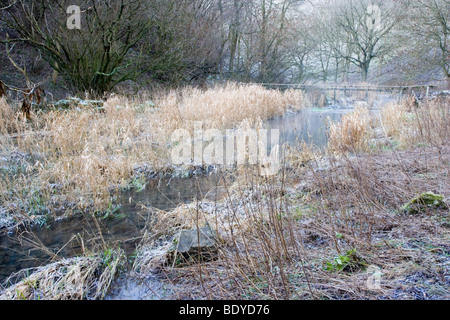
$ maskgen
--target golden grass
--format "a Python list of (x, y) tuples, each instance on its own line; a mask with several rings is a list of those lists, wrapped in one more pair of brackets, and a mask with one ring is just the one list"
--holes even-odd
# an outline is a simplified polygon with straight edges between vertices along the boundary
[(390, 136), (399, 136), (403, 125), (404, 125), (407, 120), (406, 113), (407, 111), (404, 105), (405, 104), (389, 103), (381, 109), (381, 122), (385, 135)]
[(6, 97), (1, 97), (0, 100), (0, 134), (4, 135), (14, 131), (18, 124), (18, 120), (16, 114), (16, 112), (11, 108), (9, 106), (6, 100)]
[(366, 107), (356, 106), (352, 112), (344, 115), (339, 123), (330, 123), (329, 130), (329, 138), (328, 149), (334, 152), (358, 152), (366, 149), (371, 135), (371, 122), (369, 110)]
[(449, 118), (450, 112), (450, 105), (448, 97), (442, 100), (434, 100), (423, 103), (419, 108), (415, 106), (412, 98), (410, 97), (398, 103), (389, 103), (381, 109), (381, 125), (385, 135), (397, 140), (402, 148), (417, 146), (419, 144), (428, 144), (436, 146), (441, 146), (445, 144), (448, 139), (450, 132), (450, 122)]
[[(151, 230), (158, 230), (157, 234), (147, 235), (139, 247), (134, 267), (144, 277), (157, 270), (167, 275), (171, 284), (175, 283), (178, 298), (193, 299), (390, 299), (444, 298), (449, 296), (440, 262), (448, 260), (447, 250), (449, 237), (447, 213), (443, 210), (431, 211), (419, 217), (406, 214), (399, 208), (419, 191), (434, 190), (448, 198), (449, 180), (441, 178), (448, 175), (448, 140), (442, 140), (448, 133), (448, 105), (433, 102), (414, 111), (417, 130), (410, 134), (417, 141), (427, 141), (429, 148), (403, 151), (392, 150), (363, 154), (356, 153), (353, 157), (325, 157), (327, 164), (306, 145), (301, 146), (303, 154), (287, 153), (290, 168), (271, 179), (264, 180), (251, 173), (236, 178), (235, 185), (227, 187), (227, 197), (216, 203), (204, 202), (181, 206), (170, 212), (164, 212)], [(177, 230), (202, 226), (207, 221), (217, 230), (221, 241), (217, 245), (217, 258), (213, 261), (174, 268), (170, 260), (173, 236)], [(372, 123), (367, 108), (357, 107), (354, 112), (344, 117), (341, 124), (333, 124), (331, 146), (338, 152), (365, 151), (372, 134)], [(356, 263), (360, 263), (356, 269), (329, 270), (325, 267), (350, 251), (356, 249)], [(374, 268), (381, 271), (380, 288), (369, 288), (368, 281)], [(392, 119), (392, 129), (404, 119), (400, 116)], [(442, 149), (437, 148), (441, 143), (447, 147)], [(386, 114), (398, 112), (386, 109)], [(305, 170), (294, 170), (303, 166)]]
[[(29, 211), (26, 202), (31, 193), (37, 191), (48, 201), (73, 203), (83, 209), (93, 206), (95, 210), (106, 209), (112, 200), (111, 190), (127, 183), (132, 176), (135, 169), (141, 166), (151, 167), (156, 171), (161, 170), (170, 165), (170, 153), (169, 144), (172, 133), (178, 128), (192, 130), (195, 121), (202, 121), (204, 128), (222, 129), (235, 127), (246, 120), (253, 123), (283, 114), (289, 108), (299, 109), (304, 101), (302, 92), (291, 90), (284, 92), (266, 89), (258, 85), (240, 85), (233, 83), (205, 90), (190, 87), (180, 90), (154, 95), (152, 103), (139, 97), (131, 99), (118, 96), (113, 96), (107, 100), (101, 109), (90, 106), (79, 105), (64, 111), (56, 110), (33, 116), (34, 122), (11, 128), (11, 124), (17, 117), (12, 107), (8, 106), (4, 98), (0, 102), (0, 133), (13, 133), (17, 140), (5, 139), (0, 140), (0, 152), (6, 153), (15, 150), (26, 154), (30, 157), (25, 169), (27, 173), (18, 177), (0, 173), (0, 178), (4, 187), (0, 199), (3, 203), (24, 202), (23, 214)], [(49, 189), (49, 184), (56, 185), (57, 189)]]
[(172, 91), (160, 98), (156, 100), (156, 104), (164, 115), (165, 122), (169, 123), (169, 128), (188, 128), (191, 123), (195, 121), (201, 121), (205, 123), (206, 127), (213, 127), (219, 129), (233, 127), (246, 119), (263, 120), (282, 115), (288, 107), (293, 106), (296, 110), (303, 106), (304, 100), (302, 92), (298, 90), (288, 90), (283, 93), (277, 90), (268, 90), (261, 86), (253, 84), (247, 85), (240, 85), (233, 83), (229, 83), (224, 86), (206, 90), (190, 87), (184, 89), (180, 92), (176, 91)]
[(352, 112), (343, 116), (340, 122), (336, 123), (330, 123), (329, 130), (329, 140), (328, 147), (330, 151), (339, 153), (365, 151), (370, 150), (371, 146), (370, 144), (375, 136), (374, 126), (380, 126), (383, 138), (388, 138), (397, 142), (398, 147), (403, 148), (415, 147), (419, 145), (428, 145), (437, 147), (445, 145), (450, 133), (450, 106), (448, 98), (425, 101), (418, 107), (414, 104), (414, 97), (409, 97), (399, 102), (389, 102), (381, 108), (379, 116), (375, 117), (371, 116), (368, 108), (362, 104), (358, 104)]

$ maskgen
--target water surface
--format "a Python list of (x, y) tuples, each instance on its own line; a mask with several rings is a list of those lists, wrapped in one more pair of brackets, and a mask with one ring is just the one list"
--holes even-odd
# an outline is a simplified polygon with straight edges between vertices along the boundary
[(342, 115), (351, 111), (350, 109), (317, 108), (310, 108), (278, 118), (269, 120), (266, 123), (268, 129), (280, 129), (280, 144), (287, 143), (291, 145), (297, 145), (303, 141), (308, 144), (312, 144), (318, 147), (322, 148), (326, 147), (328, 141), (327, 136), (327, 123), (330, 121), (336, 122), (340, 121)]

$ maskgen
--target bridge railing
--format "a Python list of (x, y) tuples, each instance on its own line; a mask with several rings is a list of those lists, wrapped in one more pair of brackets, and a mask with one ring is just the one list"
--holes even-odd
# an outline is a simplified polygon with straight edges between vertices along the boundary
[(435, 87), (431, 85), (398, 86), (386, 86), (364, 85), (320, 85), (298, 84), (288, 84), (266, 83), (260, 83), (260, 85), (271, 88), (290, 89), (288, 88), (297, 89), (315, 90), (326, 91), (364, 91), (377, 91), (381, 92), (398, 91), (402, 91), (418, 89), (425, 89), (428, 93), (431, 88)]
[(345, 95), (348, 92), (356, 91), (357, 92), (366, 92), (366, 97), (368, 97), (370, 92), (385, 92), (398, 93), (401, 100), (404, 94), (412, 94), (417, 92), (415, 91), (425, 92), (426, 97), (429, 98), (430, 89), (436, 86), (431, 85), (416, 85), (394, 86), (387, 86), (379, 85), (381, 86), (371, 85), (322, 85), (300, 84), (289, 84), (267, 83), (261, 83), (259, 84), (267, 88), (286, 90), (289, 89), (299, 89), (303, 90), (307, 92), (314, 91), (333, 91), (333, 98), (336, 102), (336, 97), (337, 91), (343, 91)]

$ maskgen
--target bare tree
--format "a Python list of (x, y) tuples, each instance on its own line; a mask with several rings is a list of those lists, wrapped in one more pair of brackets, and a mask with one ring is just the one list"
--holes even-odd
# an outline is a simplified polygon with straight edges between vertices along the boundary
[(304, 82), (311, 77), (315, 76), (313, 58), (318, 56), (318, 44), (315, 38), (316, 33), (313, 31), (318, 31), (314, 27), (314, 21), (312, 18), (305, 15), (299, 15), (299, 17), (288, 31), (290, 35), (291, 42), (287, 44), (290, 58), (289, 65), (293, 74), (291, 77), (291, 81), (298, 83)]
[(330, 41), (333, 46), (333, 50), (350, 63), (356, 66), (360, 69), (363, 81), (367, 80), (369, 69), (373, 60), (382, 56), (391, 50), (390, 44), (386, 40), (388, 35), (398, 22), (398, 4), (379, 0), (378, 1), (366, 0), (347, 0), (338, 2), (336, 9), (335, 22), (329, 26), (330, 30), (336, 30), (342, 34), (338, 37), (330, 33), (333, 38), (341, 38), (346, 44), (340, 47), (334, 41)]
[(6, 26), (11, 33), (9, 38), (0, 40), (4, 42), (24, 42), (42, 51), (43, 57), (54, 69), (60, 73), (75, 90), (82, 91), (88, 90), (100, 94), (113, 88), (116, 84), (129, 79), (134, 79), (139, 71), (138, 66), (129, 59), (130, 50), (144, 37), (149, 29), (150, 19), (147, 2), (142, 0), (112, 0), (102, 1), (98, 0), (78, 1), (80, 9), (81, 28), (69, 29), (67, 25), (67, 8), (77, 2), (73, 0), (17, 0), (4, 6), (2, 17)]
[(430, 46), (436, 50), (435, 61), (442, 69), (447, 78), (447, 81), (450, 82), (450, 0), (426, 0), (428, 1), (419, 0), (420, 5), (414, 8), (416, 15), (419, 19), (414, 24), (414, 35), (420, 39), (425, 44), (430, 44)]
[(228, 78), (246, 81), (273, 81), (279, 78), (290, 68), (289, 61), (289, 53), (287, 49), (288, 44), (292, 43), (291, 22), (288, 14), (293, 0), (220, 0), (220, 4), (222, 24), (227, 26), (226, 39), (223, 43), (223, 53), (221, 69)]
[(283, 59), (285, 59), (282, 49), (283, 41), (286, 35), (288, 22), (287, 13), (292, 2), (288, 0), (277, 1), (273, 0), (260, 0), (260, 6), (256, 12), (258, 16), (257, 22), (259, 38), (258, 53), (259, 74), (258, 77), (260, 82), (268, 81), (272, 81), (276, 79), (288, 69), (283, 63)]
[(140, 67), (148, 78), (164, 83), (174, 85), (197, 80), (203, 80), (211, 74), (216, 73), (222, 52), (222, 38), (218, 18), (220, 14), (215, 0), (153, 0), (154, 9), (164, 14), (157, 14), (148, 33), (139, 43), (138, 51), (141, 56), (142, 63)]
[(331, 1), (324, 1), (315, 4), (311, 11), (312, 24), (308, 31), (308, 36), (315, 45), (313, 53), (314, 59), (314, 63), (319, 71), (315, 73), (315, 78), (325, 82), (329, 81), (333, 75), (336, 83), (346, 61), (343, 51), (349, 55), (347, 43), (348, 36), (342, 28), (338, 28), (336, 24), (336, 9)]

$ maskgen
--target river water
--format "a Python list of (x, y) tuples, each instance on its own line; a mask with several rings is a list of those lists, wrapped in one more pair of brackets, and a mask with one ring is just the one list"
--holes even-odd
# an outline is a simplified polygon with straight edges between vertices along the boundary
[[(144, 190), (140, 192), (122, 192), (118, 200), (121, 205), (120, 209), (108, 218), (98, 220), (102, 236), (106, 243), (118, 245), (125, 250), (126, 254), (132, 254), (142, 235), (149, 217), (141, 213), (149, 210), (141, 210), (142, 205), (163, 210), (170, 210), (180, 204), (215, 196), (215, 192), (209, 192), (219, 186), (220, 178), (216, 173), (188, 178), (166, 178), (148, 181)], [(37, 248), (37, 243), (41, 244), (54, 253), (61, 257), (72, 257), (82, 253), (82, 247), (79, 239), (83, 239), (85, 245), (93, 245), (100, 242), (98, 227), (91, 216), (76, 216), (56, 221), (47, 226), (39, 227), (33, 227), (30, 232), (24, 232), (20, 237), (16, 234), (0, 237), (0, 283), (13, 273), (24, 269), (37, 267), (51, 262), (51, 256), (44, 250)], [(280, 129), (280, 143), (294, 144), (304, 141), (319, 147), (325, 147), (327, 143), (326, 124), (328, 120), (339, 121), (343, 114), (351, 109), (311, 108), (295, 113), (291, 113), (279, 118), (268, 120), (266, 124), (268, 129)], [(150, 290), (148, 283), (144, 285), (136, 283), (129, 279), (122, 279), (119, 290), (114, 290), (108, 299), (125, 299), (142, 297), (142, 291), (155, 291), (159, 283), (154, 281), (154, 288)], [(151, 299), (159, 296), (150, 295)]]

